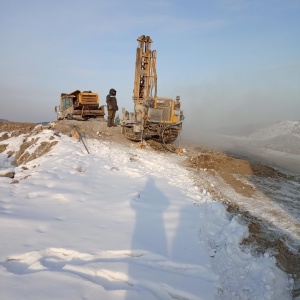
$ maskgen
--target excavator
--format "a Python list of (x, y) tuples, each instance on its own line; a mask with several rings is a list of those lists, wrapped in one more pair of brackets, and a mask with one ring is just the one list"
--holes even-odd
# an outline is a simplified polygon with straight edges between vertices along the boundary
[(124, 107), (122, 110), (122, 117), (121, 122), (122, 134), (127, 138), (134, 141), (142, 141), (146, 139), (153, 139), (164, 144), (169, 144), (174, 143), (181, 131), (184, 118), (183, 111), (179, 109), (181, 105), (179, 95), (175, 100), (171, 98), (157, 96), (157, 84), (156, 61), (156, 51), (151, 49), (152, 39), (148, 36), (143, 35), (137, 38), (138, 44), (136, 51), (136, 57), (135, 74), (133, 94), (134, 112), (128, 112)]

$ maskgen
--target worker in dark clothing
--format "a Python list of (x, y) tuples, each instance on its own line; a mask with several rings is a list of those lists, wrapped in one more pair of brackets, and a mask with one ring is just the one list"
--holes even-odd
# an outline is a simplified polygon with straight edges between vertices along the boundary
[(107, 125), (109, 127), (113, 126), (117, 126), (114, 121), (116, 112), (118, 109), (117, 101), (116, 96), (116, 90), (114, 89), (110, 89), (109, 93), (106, 98), (107, 108), (108, 112)]

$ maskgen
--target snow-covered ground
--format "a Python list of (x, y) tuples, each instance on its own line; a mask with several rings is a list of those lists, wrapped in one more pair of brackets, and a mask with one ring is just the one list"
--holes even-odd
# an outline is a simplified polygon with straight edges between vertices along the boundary
[[(248, 249), (241, 250), (239, 243), (248, 233), (248, 228), (240, 223), (238, 219), (229, 217), (223, 204), (214, 200), (205, 190), (197, 187), (188, 170), (179, 164), (183, 157), (156, 152), (150, 149), (138, 149), (135, 145), (127, 146), (103, 140), (85, 140), (91, 153), (88, 154), (82, 144), (67, 136), (57, 136), (50, 130), (44, 130), (36, 135), (41, 143), (52, 137), (59, 142), (47, 154), (27, 163), (14, 168), (10, 164), (12, 160), (4, 153), (0, 154), (0, 168), (2, 172), (12, 169), (16, 172), (15, 178), (19, 183), (12, 184), (10, 178), (0, 177), (0, 235), (1, 239), (0, 262), (0, 299), (137, 299), (179, 299), (183, 300), (204, 299), (291, 299), (292, 280), (276, 266), (275, 259), (267, 252), (260, 256), (253, 256)], [(11, 138), (0, 143), (9, 143), (7, 150), (17, 149), (22, 140), (22, 136)]]

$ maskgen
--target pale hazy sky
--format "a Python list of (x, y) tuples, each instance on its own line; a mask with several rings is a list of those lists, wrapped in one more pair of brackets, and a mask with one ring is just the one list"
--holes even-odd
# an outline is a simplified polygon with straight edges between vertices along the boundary
[(196, 1), (162, 0), (141, 1), (135, 0), (112, 0), (108, 1), (94, 0), (0, 0), (0, 119), (35, 122), (55, 120), (54, 106), (59, 104), (60, 92), (71, 92), (76, 89), (91, 90), (100, 94), (102, 105), (110, 88), (116, 88), (119, 107), (126, 107), (130, 112), (133, 108), (132, 95), (137, 37), (143, 34), (151, 37), (153, 41), (152, 49), (157, 50), (158, 94), (167, 97), (181, 96), (182, 106), (186, 116), (186, 128), (196, 124), (200, 127), (240, 124), (265, 120), (283, 120), (300, 119), (300, 0), (200, 0)]

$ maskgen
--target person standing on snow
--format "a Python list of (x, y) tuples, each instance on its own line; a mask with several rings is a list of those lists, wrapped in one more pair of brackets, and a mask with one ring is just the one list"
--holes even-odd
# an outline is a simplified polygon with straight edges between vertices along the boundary
[(110, 89), (109, 93), (106, 98), (107, 108), (108, 112), (107, 125), (109, 127), (113, 126), (117, 126), (114, 121), (116, 112), (118, 109), (117, 101), (116, 96), (116, 90), (112, 88), (113, 89)]

